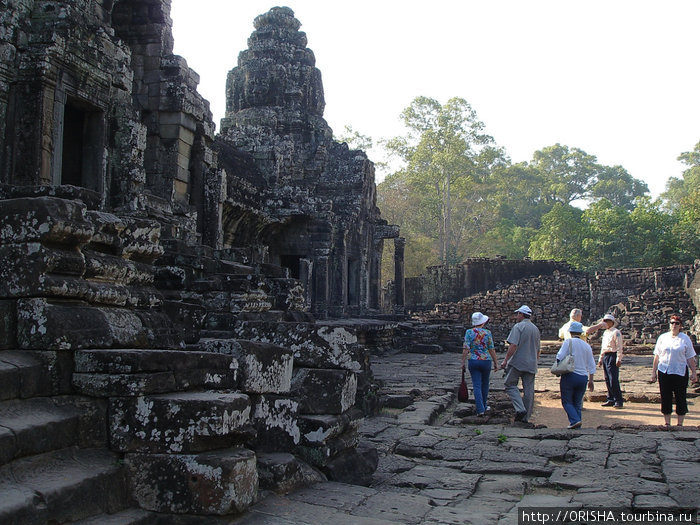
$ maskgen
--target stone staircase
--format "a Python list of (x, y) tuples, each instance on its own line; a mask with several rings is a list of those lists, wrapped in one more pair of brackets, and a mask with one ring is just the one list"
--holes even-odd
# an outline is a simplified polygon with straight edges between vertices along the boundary
[(303, 291), (284, 268), (253, 261), (243, 249), (220, 252), (170, 239), (161, 248), (157, 226), (145, 219), (116, 216), (90, 209), (82, 201), (36, 195), (0, 202), (7, 228), (0, 234), (0, 261), (5, 282), (0, 284), (0, 312), (4, 330), (0, 336), (0, 524), (45, 525), (63, 523), (136, 525), (208, 523), (245, 511), (264, 490), (287, 491), (311, 481), (352, 476), (361, 481), (376, 467), (376, 451), (358, 448), (361, 413), (354, 408), (358, 378), (369, 369), (367, 357), (351, 330), (318, 324), (304, 311)]
[(106, 403), (101, 400), (71, 394), (66, 387), (68, 378), (53, 384), (45, 379), (57, 375), (30, 352), (8, 351), (0, 351), (0, 523), (24, 525), (74, 522), (90, 516), (121, 511), (129, 505), (125, 469), (119, 462), (119, 455), (107, 449)]

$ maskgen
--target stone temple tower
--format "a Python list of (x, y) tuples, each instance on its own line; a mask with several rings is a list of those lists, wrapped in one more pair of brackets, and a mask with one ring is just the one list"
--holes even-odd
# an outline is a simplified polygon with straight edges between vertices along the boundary
[[(227, 109), (218, 141), (220, 163), (231, 180), (242, 180), (262, 196), (262, 215), (245, 214), (249, 220), (241, 222), (242, 209), (224, 205), (222, 221), (224, 244), (238, 242), (240, 225), (244, 223), (248, 232), (253, 221), (259, 223), (254, 229), (267, 246), (269, 261), (289, 268), (292, 275), (304, 282), (312, 312), (318, 316), (339, 316), (365, 314), (379, 309), (381, 251), (384, 239), (394, 238), (399, 248), (403, 246), (396, 227), (387, 225), (376, 206), (376, 190), (373, 165), (363, 151), (355, 151), (333, 140), (332, 131), (322, 116), (325, 106), (321, 74), (315, 66), (315, 58), (292, 10), (286, 7), (276, 7), (255, 19), (255, 30), (249, 38), (249, 48), (239, 54), (238, 65), (229, 72), (226, 89)], [(236, 194), (241, 185), (229, 183), (228, 188)], [(403, 263), (399, 258), (396, 267), (399, 274)]]

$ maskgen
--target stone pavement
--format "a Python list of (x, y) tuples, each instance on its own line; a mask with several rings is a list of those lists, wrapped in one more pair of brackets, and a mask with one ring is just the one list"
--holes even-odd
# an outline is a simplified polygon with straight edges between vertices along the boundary
[[(588, 509), (592, 507), (614, 507), (663, 509), (700, 507), (700, 426), (666, 429), (656, 426), (634, 426), (627, 424), (622, 410), (619, 423), (608, 428), (558, 429), (512, 422), (512, 410), (502, 390), (502, 372), (492, 374), (491, 416), (482, 419), (473, 415), (473, 405), (456, 403), (455, 396), (459, 374), (459, 354), (400, 354), (373, 358), (373, 372), (382, 385), (388, 406), (379, 416), (366, 419), (361, 429), (364, 439), (379, 449), (380, 463), (370, 488), (326, 482), (285, 495), (271, 494), (254, 506), (247, 514), (232, 522), (239, 525), (300, 524), (517, 524), (519, 507), (563, 507), (569, 509)], [(655, 400), (658, 386), (648, 384), (650, 356), (629, 356), (625, 363), (623, 388), (628, 399)], [(553, 356), (543, 356), (536, 386), (539, 397), (558, 389), (556, 380), (547, 370)], [(596, 387), (599, 396), (605, 390), (600, 371)], [(690, 411), (700, 408), (695, 402)]]

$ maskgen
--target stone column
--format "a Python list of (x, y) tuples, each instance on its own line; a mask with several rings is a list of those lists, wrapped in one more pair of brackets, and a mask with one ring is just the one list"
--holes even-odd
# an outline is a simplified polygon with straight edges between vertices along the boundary
[(404, 313), (405, 309), (405, 294), (404, 271), (404, 260), (405, 238), (399, 237), (394, 239), (394, 265), (395, 269), (394, 286), (394, 313)]
[(381, 303), (381, 266), (384, 238), (374, 240), (372, 244), (372, 249), (369, 255), (368, 309), (379, 310)]
[(314, 285), (312, 305), (312, 311), (317, 317), (322, 318), (327, 317), (328, 311), (329, 289), (329, 260), (328, 256), (317, 256), (314, 261), (313, 265)]
[(299, 271), (300, 275), (299, 278), (304, 288), (304, 299), (306, 307), (310, 307), (313, 303), (312, 293), (313, 287), (312, 278), (314, 265), (311, 259), (301, 258), (299, 262)]

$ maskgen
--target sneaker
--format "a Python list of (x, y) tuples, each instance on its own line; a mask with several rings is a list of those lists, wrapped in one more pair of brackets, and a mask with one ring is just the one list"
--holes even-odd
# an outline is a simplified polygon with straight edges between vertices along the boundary
[(579, 421), (578, 422), (568, 425), (567, 429), (576, 429), (581, 427), (583, 422)]
[(485, 412), (489, 412), (491, 409), (491, 407), (487, 405), (485, 408)]
[(615, 404), (614, 407), (616, 409), (620, 409), (624, 408), (622, 404)]
[(612, 401), (606, 401), (606, 402), (601, 404), (602, 407), (608, 407), (613, 406), (616, 404)]

